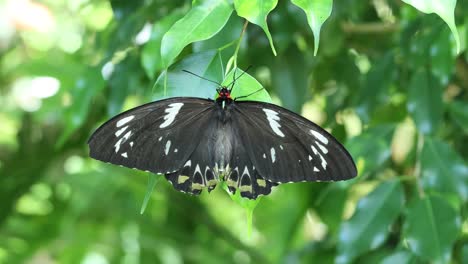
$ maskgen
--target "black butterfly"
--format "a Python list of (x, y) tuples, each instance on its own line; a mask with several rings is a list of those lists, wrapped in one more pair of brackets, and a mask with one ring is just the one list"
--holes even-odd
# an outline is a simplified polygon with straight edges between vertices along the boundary
[(352, 158), (345, 148), (332, 136), (319, 126), (295, 113), (276, 105), (255, 101), (238, 101), (244, 97), (231, 98), (231, 92), (235, 82), (217, 89), (218, 97), (214, 100), (189, 97), (177, 97), (149, 103), (129, 110), (116, 116), (101, 126), (89, 139), (90, 156), (95, 159), (123, 166), (165, 175), (177, 190), (193, 194), (200, 194), (203, 189), (213, 190), (219, 181), (224, 180), (232, 193), (239, 190), (242, 197), (254, 199), (259, 195), (269, 194), (272, 187), (282, 183), (308, 181), (334, 181), (350, 179), (356, 176), (357, 172)]

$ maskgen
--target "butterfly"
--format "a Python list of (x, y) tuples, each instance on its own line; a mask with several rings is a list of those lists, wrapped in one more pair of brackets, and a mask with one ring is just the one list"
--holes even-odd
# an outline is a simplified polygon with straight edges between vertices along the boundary
[(242, 100), (245, 96), (233, 98), (231, 94), (236, 78), (230, 84), (217, 88), (217, 96), (214, 100), (191, 97), (176, 97), (148, 103), (121, 113), (103, 124), (93, 133), (88, 142), (91, 157), (98, 160), (127, 167), (164, 175), (176, 190), (196, 195), (206, 189), (210, 192), (223, 180), (232, 194), (239, 190), (241, 197), (253, 199), (270, 193), (272, 187), (286, 182), (335, 181), (351, 179), (357, 175), (356, 166), (350, 154), (332, 135), (311, 121), (293, 112), (279, 106), (265, 102)]

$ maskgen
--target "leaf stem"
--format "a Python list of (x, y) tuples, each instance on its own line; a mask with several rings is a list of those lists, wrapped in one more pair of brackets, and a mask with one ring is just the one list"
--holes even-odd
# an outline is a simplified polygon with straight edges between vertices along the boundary
[(233, 57), (234, 59), (233, 61), (234, 65), (234, 69), (238, 68), (237, 67), (237, 57), (240, 47), (242, 40), (248, 25), (248, 20), (246, 20), (244, 24), (239, 38), (238, 41)]

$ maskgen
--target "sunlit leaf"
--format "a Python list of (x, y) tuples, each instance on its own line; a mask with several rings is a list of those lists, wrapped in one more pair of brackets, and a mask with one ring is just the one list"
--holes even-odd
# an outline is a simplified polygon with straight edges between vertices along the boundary
[(457, 48), (457, 53), (461, 52), (460, 51), (460, 40), (458, 32), (456, 27), (454, 14), (457, 1), (455, 0), (402, 0), (416, 8), (422, 12), (427, 13), (435, 13), (442, 18), (449, 27), (453, 34), (456, 42)]
[(320, 35), (320, 31), (323, 24), (331, 14), (333, 6), (333, 0), (291, 0), (293, 3), (303, 9), (306, 14), (309, 25), (313, 32), (314, 36), (314, 55), (316, 55), (318, 51), (319, 45)]
[(359, 200), (355, 213), (352, 218), (342, 224), (339, 232), (338, 249), (338, 255), (336, 259), (336, 263), (350, 263), (356, 257), (366, 252), (376, 248), (384, 243), (388, 235), (389, 229), (403, 207), (404, 196), (403, 195), (403, 189), (399, 181), (395, 181), (383, 182), (373, 191), (369, 195)]
[[(227, 74), (222, 84), (225, 85), (232, 83), (234, 75), (234, 70), (236, 73), (236, 80), (232, 92), (232, 96), (233, 98), (250, 95), (250, 96), (241, 99), (243, 100), (249, 100), (267, 102), (271, 102), (271, 98), (268, 93), (257, 80), (246, 72), (238, 68), (233, 70)], [(238, 78), (242, 73), (242, 77)]]
[(432, 134), (440, 125), (442, 118), (443, 111), (442, 90), (438, 82), (430, 72), (421, 70), (414, 74), (409, 85), (407, 108), (412, 116), (419, 131), (425, 134)]
[(204, 0), (202, 1), (197, 1), (190, 11), (181, 19), (174, 24), (163, 36), (161, 46), (161, 54), (163, 66), (167, 68), (180, 53), (184, 47), (193, 42), (210, 38), (223, 28), (227, 22), (232, 12), (232, 8), (227, 0)]
[(205, 51), (210, 50), (215, 50), (219, 49), (220, 51), (225, 49), (229, 47), (231, 48), (230, 52), (226, 52), (226, 56), (232, 56), (234, 50), (237, 43), (243, 27), (244, 19), (238, 16), (232, 15), (228, 21), (222, 29), (215, 35), (207, 40), (195, 42), (193, 44), (193, 52), (196, 53)]
[(449, 262), (453, 244), (459, 234), (461, 222), (459, 217), (456, 211), (448, 202), (441, 198), (436, 196), (428, 196), (423, 198), (419, 198), (412, 202), (407, 211), (404, 229), (404, 235), (411, 251), (415, 254), (428, 261), (436, 263), (445, 263)]
[(210, 80), (217, 82), (221, 82), (223, 79), (223, 66), (220, 55), (217, 51), (212, 50), (199, 53), (192, 54), (171, 66), (168, 70), (161, 73), (156, 82), (153, 88), (154, 96), (155, 99), (178, 96), (191, 96), (203, 98), (213, 98), (216, 92), (217, 85), (183, 71), (186, 70), (194, 73)]
[(267, 23), (267, 17), (270, 12), (277, 6), (278, 0), (234, 0), (234, 5), (238, 15), (245, 18), (250, 22), (259, 26), (263, 29), (270, 43), (271, 48), (275, 56), (276, 52), (273, 42), (273, 40), (269, 31)]
[(456, 152), (447, 144), (441, 141), (427, 137), (426, 136), (421, 155), (421, 168), (423, 184), (425, 189), (432, 190), (443, 193), (456, 194), (464, 201), (468, 201), (468, 166)]

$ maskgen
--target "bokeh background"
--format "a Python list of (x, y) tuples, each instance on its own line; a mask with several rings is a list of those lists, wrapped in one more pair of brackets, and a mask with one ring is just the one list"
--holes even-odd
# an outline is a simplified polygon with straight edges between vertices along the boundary
[[(318, 54), (314, 57), (314, 38), (303, 11), (289, 1), (280, 1), (267, 20), (278, 56), (274, 56), (265, 32), (255, 24), (249, 24), (240, 45), (236, 64), (241, 68), (254, 65), (249, 73), (267, 89), (274, 102), (299, 113), (326, 128), (350, 150), (358, 166), (360, 176), (349, 182), (285, 184), (275, 188), (271, 195), (262, 198), (255, 208), (250, 233), (246, 208), (219, 187), (210, 194), (194, 197), (176, 192), (164, 179), (158, 182), (144, 214), (139, 212), (147, 190), (148, 174), (99, 162), (89, 158), (86, 141), (96, 127), (112, 116), (128, 108), (167, 96), (215, 96), (212, 84), (181, 73), (181, 69), (191, 70), (217, 81), (222, 81), (245, 20), (237, 14), (231, 2), (225, 1), (225, 14), (215, 13), (220, 21), (227, 17), (219, 32), (187, 46), (172, 62), (161, 60), (161, 40), (172, 25), (190, 11), (192, 2), (177, 0), (2, 0), (0, 7), (0, 263), (269, 263), (468, 263), (468, 143), (468, 53), (465, 48), (468, 37), (468, 1), (413, 1), (413, 6), (398, 0), (335, 1), (332, 14), (322, 27)], [(450, 18), (453, 14), (461, 45), (458, 54), (454, 34), (438, 15), (422, 13), (414, 7), (419, 2), (434, 2), (438, 12)], [(195, 1), (194, 6), (205, 5), (202, 13), (222, 0)], [(455, 12), (449, 8), (456, 2)]]

